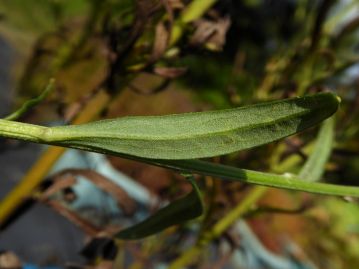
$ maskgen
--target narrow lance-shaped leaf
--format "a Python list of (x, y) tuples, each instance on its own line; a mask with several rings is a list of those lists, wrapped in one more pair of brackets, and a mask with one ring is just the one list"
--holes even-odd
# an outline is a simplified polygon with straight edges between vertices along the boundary
[(332, 117), (323, 122), (320, 130), (314, 147), (312, 152), (305, 163), (300, 172), (298, 176), (302, 179), (308, 181), (316, 181), (320, 180), (325, 170), (325, 165), (329, 159), (333, 144), (334, 136), (334, 130), (335, 122), (334, 117)]
[(127, 155), (155, 159), (193, 159), (221, 155), (261, 145), (280, 139), (298, 132), (317, 124), (330, 116), (337, 110), (339, 101), (335, 95), (330, 93), (323, 93), (299, 98), (293, 98), (232, 109), (161, 116), (129, 117), (98, 121), (86, 124), (54, 127), (44, 127), (8, 121), (0, 120), (0, 135), (43, 143), (75, 148), (115, 155)]
[(203, 212), (203, 206), (201, 198), (200, 191), (197, 186), (193, 178), (190, 178), (189, 181), (191, 182), (193, 189), (190, 193), (183, 197), (173, 202), (161, 209), (153, 215), (141, 222), (133, 226), (123, 230), (119, 232), (116, 236), (117, 238), (131, 240), (140, 239), (157, 233), (171, 226), (176, 225), (195, 218), (200, 216)]
[[(295, 176), (278, 175), (248, 170), (197, 160), (167, 160), (139, 157), (134, 154), (124, 154), (114, 144), (111, 150), (100, 150), (97, 146), (83, 145), (79, 146), (68, 141), (67, 147), (83, 148), (89, 150), (114, 154), (126, 158), (132, 159), (151, 164), (178, 170), (182, 172), (195, 173), (205, 175), (209, 175), (228, 180), (238, 181), (262, 185), (288, 189), (322, 194), (359, 197), (359, 187), (307, 182)], [(300, 131), (317, 123), (334, 113), (337, 108), (339, 102), (336, 96), (330, 93), (326, 93), (306, 97), (266, 103), (260, 105), (254, 106), (254, 109), (269, 106), (283, 102), (288, 104), (292, 104), (295, 111), (298, 105), (307, 108), (303, 114), (289, 113), (293, 112), (290, 108), (288, 114), (284, 113), (283, 117), (273, 121), (269, 125), (260, 124), (256, 127), (261, 127), (272, 128), (274, 135), (276, 123), (286, 120), (288, 124), (297, 126), (297, 131)], [(50, 128), (4, 120), (0, 120), (0, 135), (8, 137), (41, 143), (55, 143), (50, 142), (53, 128)], [(251, 111), (250, 107), (228, 110), (224, 112), (233, 112), (238, 110)], [(247, 126), (248, 129), (252, 128), (256, 128), (254, 116), (253, 122)], [(86, 136), (100, 139), (96, 132), (90, 136), (90, 134)], [(160, 117), (152, 117), (151, 122), (156, 122)], [(200, 120), (202, 113), (192, 113), (191, 116), (198, 115)], [(273, 141), (273, 137), (269, 136), (267, 142)], [(71, 127), (54, 127), (59, 128), (64, 132), (65, 128)], [(99, 122), (95, 124), (99, 129), (101, 125)], [(146, 119), (143, 117), (139, 117), (141, 122)], [(262, 134), (254, 132), (254, 136)], [(117, 120), (112, 120), (111, 125)], [(219, 119), (218, 126), (222, 122)], [(171, 128), (176, 124), (172, 123)], [(295, 123), (299, 118), (299, 123)], [(160, 147), (156, 149), (160, 152)], [(280, 135), (276, 136), (279, 140)], [(106, 120), (104, 125), (108, 124)], [(229, 117), (228, 121), (232, 121)]]

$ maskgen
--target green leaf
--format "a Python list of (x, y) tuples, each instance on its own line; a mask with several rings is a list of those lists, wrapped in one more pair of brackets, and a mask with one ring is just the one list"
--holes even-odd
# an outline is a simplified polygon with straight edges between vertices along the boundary
[(119, 232), (116, 236), (118, 239), (133, 240), (140, 239), (157, 233), (171, 226), (183, 223), (186, 221), (193, 219), (202, 215), (203, 211), (203, 206), (201, 198), (200, 192), (194, 180), (192, 178), (190, 181), (192, 185), (193, 189), (190, 193), (166, 206), (147, 219), (133, 226), (123, 230)]
[(324, 121), (322, 125), (315, 145), (311, 154), (305, 163), (300, 172), (298, 176), (303, 180), (312, 181), (316, 181), (320, 180), (325, 170), (325, 165), (329, 159), (333, 144), (334, 138), (334, 130), (335, 122), (334, 117), (332, 117)]
[[(30, 141), (64, 146), (111, 154), (185, 172), (209, 175), (225, 179), (281, 188), (331, 195), (359, 197), (359, 187), (354, 187), (329, 184), (306, 182), (293, 175), (277, 175), (241, 169), (233, 167), (196, 160), (176, 160), (182, 158), (192, 159), (194, 155), (204, 157), (203, 154), (218, 155), (270, 142), (303, 130), (316, 124), (333, 114), (337, 109), (339, 102), (338, 98), (330, 92), (309, 96), (265, 103), (258, 105), (228, 110), (165, 116), (149, 117), (133, 117), (95, 122), (84, 125), (61, 127), (46, 127), (4, 120), (0, 120), (0, 136), (21, 139)], [(237, 140), (230, 140), (232, 148), (227, 146), (228, 136)], [(164, 160), (172, 156), (173, 160)], [(224, 153), (222, 147), (227, 148)], [(182, 143), (183, 147), (178, 147)]]
[(154, 159), (191, 159), (209, 157), (225, 154), (262, 145), (285, 137), (301, 131), (317, 124), (333, 114), (337, 110), (339, 102), (336, 96), (330, 93), (322, 93), (300, 98), (293, 98), (232, 109), (161, 116), (127, 117), (93, 122), (88, 124), (54, 127), (48, 128), (40, 134), (41, 142), (60, 146), (76, 148), (108, 154), (117, 155), (122, 154)]

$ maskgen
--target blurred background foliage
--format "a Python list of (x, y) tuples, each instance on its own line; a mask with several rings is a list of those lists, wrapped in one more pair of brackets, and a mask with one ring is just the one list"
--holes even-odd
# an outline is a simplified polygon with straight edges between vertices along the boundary
[[(11, 94), (13, 98), (13, 110), (26, 100), (40, 94), (51, 77), (56, 78), (56, 88), (49, 98), (25, 115), (21, 120), (45, 124), (56, 122), (70, 122), (80, 114), (101, 91), (106, 94), (105, 102), (91, 108), (104, 118), (128, 115), (153, 115), (227, 108), (326, 90), (335, 91), (343, 101), (336, 116), (335, 141), (323, 178), (332, 183), (358, 185), (359, 165), (359, 6), (358, 0), (288, 0), (282, 1), (260, 0), (195, 0), (191, 1), (181, 0), (0, 0), (0, 37), (13, 51), (11, 64), (0, 67), (11, 72)], [(294, 242), (302, 253), (295, 260), (310, 260), (318, 268), (359, 268), (359, 209), (356, 201), (270, 189), (255, 207), (260, 210), (250, 209), (245, 218), (264, 246), (273, 253), (282, 254), (287, 238)], [(119, 242), (116, 264), (124, 263), (117, 268), (153, 268), (159, 264), (170, 265), (191, 244), (202, 236), (201, 229), (208, 229), (227, 214), (246, 196), (251, 187), (242, 184), (218, 181), (211, 178), (199, 178), (205, 191), (204, 196), (208, 213), (192, 224), (169, 229), (156, 236), (135, 243)], [(215, 161), (255, 170), (279, 173), (297, 173), (312, 150), (319, 129), (315, 128), (302, 134), (265, 146), (213, 159)], [(108, 157), (115, 168), (131, 177), (163, 201), (171, 200), (188, 191), (188, 186), (170, 171), (113, 157)], [(237, 248), (235, 236), (229, 229), (201, 252), (201, 259), (193, 260), (194, 268), (228, 268), (233, 251), (222, 254), (221, 244), (228, 241), (231, 249)], [(85, 262), (94, 266), (95, 254)], [(188, 229), (193, 232), (188, 237)]]

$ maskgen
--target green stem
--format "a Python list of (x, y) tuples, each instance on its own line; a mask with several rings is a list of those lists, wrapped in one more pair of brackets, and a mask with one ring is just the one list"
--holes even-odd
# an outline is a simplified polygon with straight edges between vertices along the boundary
[(21, 117), (32, 108), (34, 107), (44, 100), (53, 89), (54, 87), (55, 80), (53, 78), (49, 80), (49, 82), (42, 93), (38, 96), (26, 102), (17, 110), (6, 117), (3, 119), (7, 120), (12, 121), (19, 119)]
[(185, 268), (189, 264), (196, 260), (201, 253), (203, 249), (215, 239), (221, 236), (233, 223), (239, 219), (264, 195), (268, 188), (262, 187), (255, 187), (249, 194), (231, 211), (223, 218), (219, 221), (207, 232), (202, 241), (188, 249), (178, 258), (171, 264), (170, 263), (169, 269), (176, 269)]
[(31, 124), (0, 119), (0, 136), (17, 139), (29, 141), (39, 143), (45, 143), (46, 131), (50, 129), (47, 127), (40, 126)]
[(136, 159), (140, 161), (164, 167), (187, 172), (217, 177), (225, 180), (236, 181), (260, 185), (280, 188), (299, 191), (303, 191), (312, 193), (339, 196), (348, 196), (359, 197), (359, 187), (338, 185), (332, 184), (305, 181), (292, 174), (279, 175), (243, 169), (199, 160), (182, 160), (178, 161), (166, 160), (159, 160), (139, 159), (127, 156), (126, 158)]

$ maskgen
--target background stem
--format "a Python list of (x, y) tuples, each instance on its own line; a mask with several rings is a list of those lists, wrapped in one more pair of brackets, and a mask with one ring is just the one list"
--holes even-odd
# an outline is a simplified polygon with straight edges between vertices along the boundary
[(169, 267), (169, 269), (179, 269), (183, 268), (192, 262), (199, 256), (203, 249), (215, 239), (221, 236), (231, 225), (248, 211), (264, 194), (268, 188), (259, 186), (253, 189), (244, 199), (240, 204), (239, 204), (223, 218), (214, 225), (208, 232), (204, 234), (203, 239), (183, 253), (183, 255), (176, 259)]

